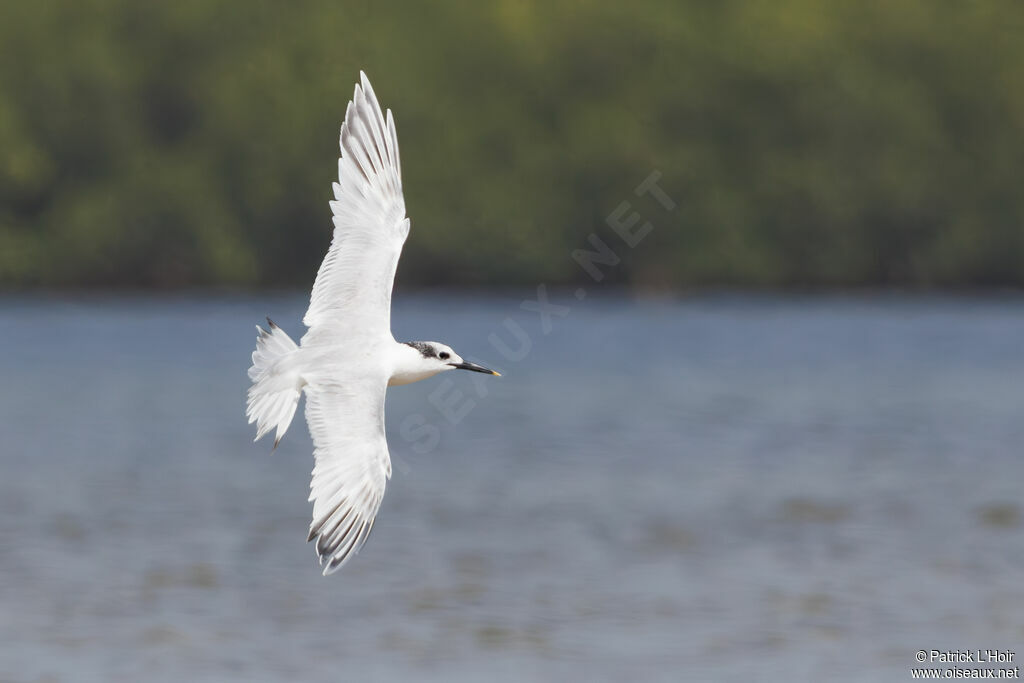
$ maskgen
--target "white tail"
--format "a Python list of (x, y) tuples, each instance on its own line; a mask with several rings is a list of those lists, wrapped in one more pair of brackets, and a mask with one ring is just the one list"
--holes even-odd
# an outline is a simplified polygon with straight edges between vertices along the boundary
[(276, 427), (275, 449), (287, 430), (294, 415), (304, 382), (287, 361), (288, 356), (299, 348), (293, 340), (268, 317), (269, 332), (257, 325), (258, 334), (257, 347), (252, 356), (253, 365), (248, 369), (248, 375), (253, 383), (248, 392), (247, 415), (249, 423), (257, 423), (257, 441)]

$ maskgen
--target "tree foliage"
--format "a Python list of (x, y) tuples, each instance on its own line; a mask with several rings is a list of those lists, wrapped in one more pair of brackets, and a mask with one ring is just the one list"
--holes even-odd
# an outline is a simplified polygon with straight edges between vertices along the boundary
[[(594, 232), (613, 243), (605, 217), (626, 199), (656, 227), (609, 276), (635, 286), (1019, 286), (1024, 284), (1024, 193), (1020, 190), (1024, 130), (1024, 7), (1012, 2), (942, 3), (926, 0), (825, 3), (803, 0), (620, 3), (610, 0), (399, 3), (240, 0), (145, 3), (129, 0), (45, 0), (3, 5), (0, 19), (0, 286), (308, 285), (328, 242), (330, 181), (336, 173), (337, 130), (360, 67), (368, 72), (384, 105), (396, 111), (412, 234), (403, 259), (402, 282), (425, 284), (572, 283), (588, 277), (569, 256)], [(655, 168), (678, 207), (670, 213), (631, 192)]]

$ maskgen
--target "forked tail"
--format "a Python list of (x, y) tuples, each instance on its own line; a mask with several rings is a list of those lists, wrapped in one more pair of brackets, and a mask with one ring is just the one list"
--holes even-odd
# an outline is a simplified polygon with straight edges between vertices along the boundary
[(257, 427), (256, 441), (276, 427), (275, 448), (287, 430), (294, 415), (304, 382), (288, 358), (298, 347), (292, 339), (271, 320), (267, 318), (270, 331), (265, 330), (257, 325), (258, 335), (257, 346), (252, 355), (253, 363), (247, 373), (253, 385), (248, 389), (247, 416), (249, 424), (256, 423)]

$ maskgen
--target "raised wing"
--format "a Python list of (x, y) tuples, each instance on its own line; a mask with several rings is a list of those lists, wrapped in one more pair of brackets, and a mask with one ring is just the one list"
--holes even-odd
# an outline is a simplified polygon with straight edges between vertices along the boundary
[(314, 444), (315, 465), (312, 474), (310, 501), (314, 503), (309, 540), (317, 539), (316, 547), (325, 575), (332, 573), (358, 552), (370, 533), (391, 473), (391, 467), (384, 429), (384, 404), (387, 378), (347, 380), (343, 383), (311, 384), (306, 387), (306, 418)]
[(303, 339), (303, 344), (334, 343), (355, 337), (390, 334), (390, 304), (393, 281), (402, 247), (409, 231), (401, 185), (401, 171), (395, 123), (390, 110), (384, 116), (366, 75), (360, 72), (361, 79), (348, 106), (340, 134), (339, 180), (333, 185), (335, 198), (331, 203), (334, 227), (332, 243), (319, 269), (304, 322), (310, 329)]

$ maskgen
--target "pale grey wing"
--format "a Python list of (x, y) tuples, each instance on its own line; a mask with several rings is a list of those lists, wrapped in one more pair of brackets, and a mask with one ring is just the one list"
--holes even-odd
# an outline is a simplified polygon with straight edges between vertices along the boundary
[(377, 337), (390, 333), (390, 305), (393, 282), (401, 250), (409, 230), (402, 191), (400, 163), (395, 125), (390, 109), (384, 116), (367, 77), (361, 72), (361, 79), (348, 106), (340, 135), (339, 179), (333, 186), (335, 198), (331, 203), (334, 226), (332, 243), (319, 269), (304, 322), (310, 328), (302, 343), (334, 343), (356, 335)]
[(315, 465), (312, 474), (310, 499), (313, 503), (313, 517), (308, 540), (317, 539), (316, 547), (325, 575), (332, 573), (358, 552), (370, 533), (391, 473), (391, 467), (384, 426), (384, 406), (387, 378), (377, 377), (322, 383), (314, 380), (306, 388), (306, 418), (314, 444)]

